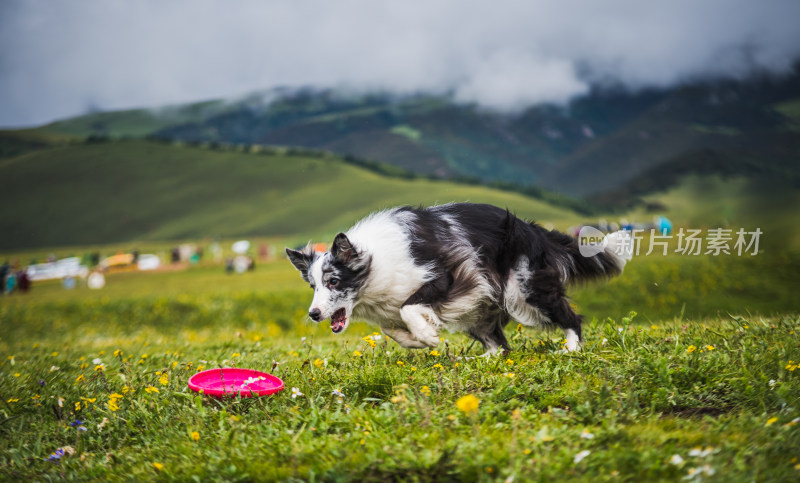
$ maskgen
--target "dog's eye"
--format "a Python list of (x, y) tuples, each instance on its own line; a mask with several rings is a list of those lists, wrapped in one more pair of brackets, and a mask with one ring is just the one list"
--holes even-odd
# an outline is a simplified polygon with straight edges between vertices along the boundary
[(330, 287), (335, 287), (339, 284), (340, 280), (338, 278), (334, 277), (330, 279), (329, 283)]

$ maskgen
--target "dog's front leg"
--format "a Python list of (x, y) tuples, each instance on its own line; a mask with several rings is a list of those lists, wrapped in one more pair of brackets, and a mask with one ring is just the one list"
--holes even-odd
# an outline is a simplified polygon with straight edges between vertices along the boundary
[(412, 349), (418, 349), (427, 347), (425, 344), (414, 338), (412, 334), (408, 331), (400, 328), (382, 326), (383, 333), (394, 340), (400, 345), (405, 348)]
[(437, 347), (439, 340), (437, 329), (441, 324), (440, 320), (433, 310), (428, 306), (416, 304), (417, 305), (406, 305), (401, 308), (400, 313), (402, 319), (405, 323), (413, 337), (424, 344), (429, 347)]

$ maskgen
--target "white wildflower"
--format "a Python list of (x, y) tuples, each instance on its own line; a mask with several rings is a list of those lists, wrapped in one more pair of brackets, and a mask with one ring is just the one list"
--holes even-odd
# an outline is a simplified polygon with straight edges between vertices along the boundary
[(303, 394), (297, 387), (293, 387), (292, 390), (291, 397), (294, 399), (298, 397), (303, 396)]
[(689, 456), (694, 457), (705, 457), (713, 453), (714, 452), (714, 448), (712, 447), (708, 447), (704, 449), (697, 447), (698, 448), (694, 448), (689, 452)]
[(593, 439), (595, 436), (587, 430), (584, 429), (580, 436), (581, 438), (586, 439)]
[(677, 466), (683, 464), (684, 460), (681, 456), (677, 454), (673, 454), (671, 458), (670, 459), (670, 463)]
[(91, 362), (96, 365), (102, 364), (102, 360), (100, 358), (96, 358)]
[(574, 458), (574, 463), (577, 464), (579, 463), (588, 456), (591, 452), (589, 450), (585, 450), (576, 454)]

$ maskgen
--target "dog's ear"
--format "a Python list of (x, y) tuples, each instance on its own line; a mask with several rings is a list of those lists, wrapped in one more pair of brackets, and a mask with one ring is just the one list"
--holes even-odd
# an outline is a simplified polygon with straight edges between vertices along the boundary
[(315, 253), (310, 244), (301, 251), (286, 248), (287, 255), (292, 264), (300, 271), (304, 280), (309, 282), (308, 274), (308, 270), (315, 257)]
[(334, 240), (330, 251), (335, 260), (339, 261), (347, 265), (351, 265), (359, 258), (360, 254), (344, 233), (339, 233)]

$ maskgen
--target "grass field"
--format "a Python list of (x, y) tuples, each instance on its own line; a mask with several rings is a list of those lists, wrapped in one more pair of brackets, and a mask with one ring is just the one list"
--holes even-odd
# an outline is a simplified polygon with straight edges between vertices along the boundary
[[(506, 330), (514, 350), (503, 357), (469, 359), (483, 351), (462, 334), (444, 333), (437, 351), (406, 351), (364, 323), (355, 323), (344, 335), (334, 336), (327, 325), (308, 323), (309, 288), (284, 258), (258, 264), (255, 272), (232, 276), (208, 260), (183, 270), (109, 274), (106, 288), (65, 290), (59, 282), (36, 283), (29, 294), (0, 297), (0, 480), (218, 481), (511, 481), (669, 481), (673, 480), (790, 481), (800, 477), (800, 276), (798, 190), (788, 181), (707, 177), (688, 177), (671, 189), (646, 196), (681, 228), (764, 230), (758, 255), (689, 256), (676, 254), (674, 237), (668, 255), (637, 256), (617, 280), (572, 289), (572, 301), (586, 318), (584, 348), (580, 353), (561, 354), (562, 334), (519, 330), (513, 321)], [(364, 213), (386, 206), (471, 200), (508, 206), (519, 215), (565, 228), (586, 219), (568, 209), (518, 195), (458, 184), (382, 177), (332, 157), (202, 149), (133, 141), (53, 145), (34, 135), (17, 140), (0, 166), (14, 210), (0, 211), (0, 231), (10, 240), (3, 258), (27, 260), (138, 249), (143, 253), (163, 253), (183, 239), (206, 245), (214, 235), (241, 236), (281, 248), (312, 240), (328, 241)], [(287, 382), (285, 391), (267, 398), (218, 401), (193, 394), (185, 383), (195, 371), (220, 366), (241, 366), (273, 372)], [(655, 215), (642, 207), (608, 217), (645, 221)]]
[[(110, 274), (106, 290), (94, 292), (82, 287), (67, 292), (57, 283), (38, 283), (30, 294), (2, 298), (0, 353), (0, 475), (7, 480), (152, 480), (461, 481), (548, 480), (647, 481), (668, 480), (789, 481), (800, 473), (800, 318), (795, 295), (800, 258), (786, 253), (751, 257), (638, 256), (617, 280), (574, 290), (574, 301), (587, 316), (585, 348), (579, 353), (560, 354), (562, 334), (506, 328), (514, 351), (495, 358), (460, 359), (482, 351), (464, 335), (444, 333), (437, 351), (406, 351), (385, 337), (374, 337), (374, 328), (357, 322), (342, 336), (333, 336), (326, 324), (312, 325), (305, 315), (311, 293), (285, 259), (259, 265), (254, 273), (227, 276), (218, 265), (204, 265), (179, 272)], [(272, 397), (220, 401), (196, 395), (185, 386), (189, 376), (198, 370), (220, 366), (249, 367), (275, 373), (286, 382), (286, 390)]]

